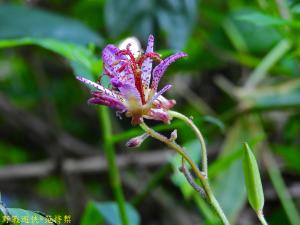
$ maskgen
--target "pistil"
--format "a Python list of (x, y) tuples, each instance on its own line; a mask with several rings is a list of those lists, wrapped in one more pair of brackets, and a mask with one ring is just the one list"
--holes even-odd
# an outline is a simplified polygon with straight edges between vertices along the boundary
[(146, 102), (145, 101), (144, 89), (143, 88), (141, 77), (142, 72), (138, 63), (135, 58), (133, 54), (130, 50), (130, 45), (128, 45), (126, 49), (118, 51), (116, 54), (117, 55), (125, 55), (129, 57), (128, 61), (121, 66), (118, 70), (118, 72), (120, 72), (124, 70), (127, 66), (130, 66), (134, 75), (135, 85), (140, 95), (143, 106)]

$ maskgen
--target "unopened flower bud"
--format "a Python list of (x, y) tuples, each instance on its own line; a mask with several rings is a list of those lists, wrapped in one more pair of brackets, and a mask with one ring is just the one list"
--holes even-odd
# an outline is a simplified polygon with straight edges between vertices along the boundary
[(126, 147), (132, 148), (136, 148), (140, 146), (147, 137), (148, 139), (149, 135), (146, 133), (144, 133), (144, 134), (130, 139), (126, 144)]
[(171, 134), (169, 139), (172, 143), (173, 142), (177, 139), (177, 130), (175, 129)]

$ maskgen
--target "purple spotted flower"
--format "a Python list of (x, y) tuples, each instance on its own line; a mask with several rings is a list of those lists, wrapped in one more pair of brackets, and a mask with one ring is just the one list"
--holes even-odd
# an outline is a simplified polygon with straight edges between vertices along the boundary
[[(135, 57), (131, 51), (129, 45), (124, 49), (120, 50), (115, 46), (110, 44), (105, 47), (102, 54), (104, 73), (109, 77), (112, 88), (110, 89), (103, 87), (101, 84), (93, 82), (82, 77), (77, 77), (77, 79), (96, 88), (96, 90), (91, 92), (92, 96), (89, 100), (89, 103), (96, 104), (105, 105), (116, 109), (118, 113), (125, 113), (126, 116), (132, 118), (132, 124), (138, 124), (142, 122), (144, 118), (162, 121), (168, 123), (170, 119), (167, 112), (171, 108), (176, 104), (175, 100), (169, 100), (161, 95), (172, 87), (168, 84), (158, 91), (158, 84), (169, 65), (178, 59), (187, 56), (185, 53), (180, 52), (170, 56), (162, 61), (159, 54), (153, 51), (154, 41), (154, 37), (150, 34), (147, 47), (145, 54)], [(152, 67), (153, 60), (159, 64), (153, 68)]]

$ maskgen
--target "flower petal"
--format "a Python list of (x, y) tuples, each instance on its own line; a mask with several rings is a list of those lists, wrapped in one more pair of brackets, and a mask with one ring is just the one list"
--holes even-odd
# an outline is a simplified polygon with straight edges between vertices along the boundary
[(109, 107), (117, 109), (119, 111), (126, 111), (126, 107), (123, 102), (119, 100), (106, 95), (99, 91), (93, 91), (92, 94), (92, 98), (91, 98), (87, 101), (92, 104), (97, 104), (109, 106)]
[(136, 87), (126, 83), (122, 83), (118, 88), (119, 89), (121, 94), (126, 100), (128, 105), (127, 107), (132, 109), (134, 108), (141, 107), (142, 103), (141, 97), (139, 92), (137, 91)]
[(136, 148), (140, 146), (141, 146), (141, 145), (144, 141), (146, 139), (150, 136), (149, 135), (148, 133), (145, 133), (141, 135), (130, 139), (126, 144), (126, 147), (132, 148)]
[(98, 91), (99, 92), (104, 96), (107, 96), (113, 98), (122, 102), (123, 101), (125, 100), (117, 93), (106, 88), (101, 85), (87, 79), (83, 77), (79, 76), (78, 76), (75, 78), (82, 82), (88, 85), (95, 87)]
[(156, 109), (152, 108), (148, 113), (148, 114), (144, 116), (146, 119), (150, 119), (154, 120), (163, 121), (165, 123), (169, 123), (171, 118), (170, 117), (167, 112), (162, 109)]
[(156, 91), (158, 86), (158, 84), (161, 78), (165, 72), (169, 65), (176, 61), (176, 60), (181, 58), (187, 56), (187, 54), (182, 52), (180, 52), (175, 54), (174, 54), (163, 60), (160, 64), (155, 67), (153, 71), (153, 75), (151, 87), (153, 89)]
[(173, 86), (169, 84), (165, 86), (158, 92), (157, 92), (147, 104), (151, 105), (154, 101), (155, 100), (165, 92), (169, 90), (169, 89)]
[(166, 110), (171, 109), (176, 103), (177, 102), (173, 99), (169, 100), (164, 97), (161, 94), (153, 103), (154, 107), (158, 108), (162, 108)]
[(118, 68), (119, 69), (125, 64), (128, 59), (126, 56), (116, 54), (116, 53), (121, 50), (119, 49), (115, 46), (111, 44), (108, 44), (104, 49), (102, 53), (102, 58), (103, 62), (104, 70), (107, 75), (111, 77), (117, 77), (120, 81), (134, 84), (134, 76), (129, 66), (125, 66), (124, 70), (118, 72)]
[(117, 78), (112, 78), (111, 81), (112, 85), (119, 89), (120, 92), (123, 97), (128, 101), (129, 99), (133, 99), (140, 104), (141, 104), (141, 98), (140, 94), (137, 89), (136, 87), (129, 83), (125, 83), (121, 81)]
[[(141, 68), (142, 72), (142, 82), (145, 89), (148, 89), (149, 87), (151, 76), (152, 64), (152, 60), (151, 58), (147, 58), (143, 63)], [(148, 39), (147, 50), (146, 48), (146, 53), (151, 52), (153, 52), (154, 42), (154, 36), (150, 34)]]

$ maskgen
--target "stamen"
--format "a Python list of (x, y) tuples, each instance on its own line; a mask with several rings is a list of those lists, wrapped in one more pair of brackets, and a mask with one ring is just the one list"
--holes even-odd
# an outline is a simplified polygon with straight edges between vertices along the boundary
[(127, 67), (129, 63), (127, 62), (125, 62), (117, 71), (117, 72), (121, 72)]
[(160, 55), (158, 53), (152, 52), (148, 52), (146, 53), (140, 57), (137, 63), (139, 67), (141, 67), (144, 61), (148, 58), (150, 58), (159, 62), (161, 61)]
[(125, 55), (129, 56), (130, 59), (132, 63), (136, 65), (136, 61), (134, 56), (132, 52), (130, 50), (128, 45), (127, 48), (128, 49), (124, 49), (117, 52), (116, 55), (120, 56), (121, 55)]
[[(130, 44), (128, 44), (126, 48), (127, 49), (119, 50), (116, 54), (117, 56), (124, 55), (129, 57), (129, 58), (117, 71), (117, 72), (121, 72), (128, 66), (130, 66), (132, 70), (134, 77), (135, 82), (135, 86), (139, 92), (141, 98), (142, 104), (143, 104), (147, 103), (145, 101), (144, 91), (141, 78), (142, 71), (141, 71), (139, 63), (136, 60), (133, 54), (130, 50)], [(146, 54), (146, 58), (149, 57), (158, 58), (159, 56), (159, 55), (155, 53), (153, 54)], [(143, 56), (140, 57), (143, 58)]]

